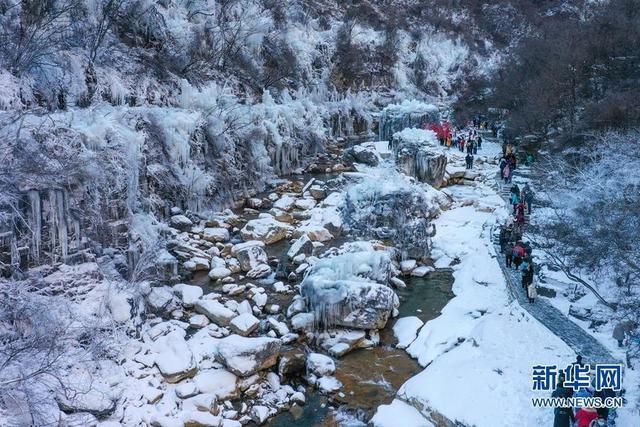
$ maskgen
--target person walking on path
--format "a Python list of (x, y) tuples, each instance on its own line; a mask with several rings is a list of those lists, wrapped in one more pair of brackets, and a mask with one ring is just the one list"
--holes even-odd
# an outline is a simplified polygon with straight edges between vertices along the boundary
[(530, 152), (528, 153), (527, 153), (525, 162), (527, 166), (531, 166), (534, 163), (535, 159), (534, 155)]
[[(572, 407), (558, 407), (554, 409), (554, 422), (553, 427), (571, 427), (573, 422), (575, 418)], [(564, 398), (571, 397), (572, 393), (571, 389), (564, 387), (564, 380), (561, 376), (556, 387), (552, 394), (552, 397), (560, 398)]]
[(499, 240), (499, 245), (501, 253), (504, 253), (506, 244), (507, 244), (508, 239), (508, 235), (509, 237), (511, 231), (504, 225), (500, 227)]
[(517, 184), (513, 184), (510, 189), (510, 193), (513, 194), (520, 195), (521, 192), (519, 186)]
[(477, 149), (480, 150), (481, 150), (482, 146), (482, 137), (480, 136), (478, 136), (477, 141)]
[(520, 269), (519, 268), (524, 258), (525, 253), (523, 244), (519, 241), (514, 245), (513, 249), (512, 260), (514, 265), (516, 269)]
[(516, 226), (518, 230), (522, 233), (524, 231), (525, 221), (525, 217), (523, 212), (518, 211), (516, 214), (515, 221)]
[(534, 271), (534, 267), (532, 262), (530, 261), (526, 261), (526, 267), (521, 269), (522, 271), (522, 285), (523, 289), (527, 290), (528, 286), (533, 283)]
[(507, 162), (505, 158), (503, 156), (500, 160), (499, 164), (500, 172), (500, 178), (502, 179), (504, 176), (504, 170), (507, 165)]
[(528, 183), (526, 183), (522, 190), (522, 198), (527, 207), (527, 214), (530, 215), (531, 213), (531, 207), (533, 200), (533, 192), (530, 187)]
[(513, 253), (514, 249), (513, 245), (509, 244), (508, 244), (505, 251), (505, 256), (506, 266), (507, 268), (511, 268), (513, 263)]
[(576, 361), (571, 364), (576, 366), (583, 367), (587, 365), (583, 362), (583, 358), (581, 355), (577, 355), (576, 360)]
[(612, 337), (618, 341), (618, 347), (623, 347), (623, 343), (626, 336), (628, 335), (630, 336), (637, 325), (634, 321), (629, 320), (620, 322), (614, 327)]
[(510, 181), (510, 173), (511, 173), (509, 165), (508, 166), (508, 162), (503, 169), (502, 172), (505, 185), (506, 183), (507, 185)]
[(511, 192), (511, 202), (513, 210), (513, 214), (517, 213), (516, 212), (517, 205), (518, 205), (520, 201), (519, 198), (519, 193), (515, 192)]
[[(613, 390), (609, 389), (603, 389), (599, 391), (595, 391), (594, 396), (599, 397), (604, 401), (608, 398), (612, 398), (616, 396), (616, 394)], [(605, 407), (601, 408), (597, 408), (597, 410), (599, 417), (605, 420), (609, 420), (610, 416), (610, 408)], [(611, 417), (613, 418), (613, 414)]]
[(534, 303), (535, 299), (537, 296), (537, 291), (536, 286), (534, 283), (530, 283), (527, 287), (527, 294), (529, 302), (530, 303)]
[(473, 163), (474, 157), (472, 154), (468, 153), (465, 158), (466, 164), (466, 168), (468, 169), (472, 169), (473, 167)]

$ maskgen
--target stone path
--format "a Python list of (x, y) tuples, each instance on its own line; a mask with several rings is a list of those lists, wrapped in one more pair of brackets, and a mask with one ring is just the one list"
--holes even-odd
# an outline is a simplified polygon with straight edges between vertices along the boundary
[[(585, 362), (590, 364), (603, 363), (618, 363), (615, 357), (599, 342), (552, 305), (543, 297), (538, 297), (534, 303), (529, 303), (525, 290), (521, 285), (521, 273), (515, 269), (506, 267), (506, 259), (500, 252), (497, 236), (492, 236), (499, 263), (505, 277), (511, 299), (517, 300), (520, 305), (552, 332), (561, 339), (578, 354), (582, 355)], [(504, 185), (500, 182), (497, 172), (495, 187), (507, 204), (509, 202), (510, 185)], [(525, 182), (521, 176), (516, 175), (513, 181), (521, 187)], [(525, 177), (529, 174), (528, 168), (524, 167), (516, 169), (516, 174), (522, 172)], [(495, 140), (483, 134), (483, 143), (499, 143)]]

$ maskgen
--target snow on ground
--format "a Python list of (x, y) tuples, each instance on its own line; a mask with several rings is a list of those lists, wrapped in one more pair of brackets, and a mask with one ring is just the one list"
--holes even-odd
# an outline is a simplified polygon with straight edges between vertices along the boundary
[(371, 421), (374, 427), (380, 427), (393, 426), (398, 424), (398, 420), (402, 420), (402, 425), (413, 427), (433, 427), (434, 425), (423, 417), (417, 409), (412, 406), (405, 403), (400, 400), (396, 399), (388, 405), (381, 405)]
[[(541, 273), (545, 281), (542, 286), (554, 290), (557, 295), (553, 298), (548, 298), (549, 303), (562, 312), (565, 316), (599, 341), (617, 359), (621, 361), (626, 360), (626, 347), (621, 348), (617, 346), (617, 341), (613, 339), (612, 333), (617, 321), (610, 318), (614, 313), (600, 302), (595, 295), (578, 283), (573, 281), (560, 271), (553, 271), (545, 265), (542, 269)], [(617, 412), (619, 416), (617, 420), (618, 425), (633, 425), (638, 424), (640, 395), (640, 375), (637, 370), (631, 370), (627, 369), (624, 375), (624, 387), (626, 391), (625, 397), (629, 403)], [(583, 272), (583, 277), (587, 277), (590, 282), (595, 285), (601, 295), (608, 301), (615, 301), (618, 297), (617, 284), (605, 277), (589, 278), (589, 272)], [(609, 321), (605, 324), (594, 328), (591, 321), (582, 320), (570, 314), (570, 309), (579, 312), (585, 311), (593, 313), (595, 318), (601, 318)], [(531, 217), (532, 223), (541, 223), (548, 217), (555, 214), (551, 208), (543, 207), (538, 207), (534, 205)], [(542, 190), (536, 188), (534, 181), (527, 177), (517, 176), (517, 182), (520, 187), (526, 182), (533, 188), (534, 193), (544, 197)], [(543, 259), (547, 256), (541, 251), (534, 249), (533, 253), (534, 259)]]
[[(391, 426), (408, 409), (398, 402), (404, 402), (419, 410), (426, 418), (434, 410), (452, 420), (479, 427), (552, 425), (554, 412), (549, 409), (533, 409), (530, 398), (548, 396), (551, 392), (532, 393), (532, 367), (536, 364), (565, 366), (575, 360), (575, 354), (569, 347), (529, 315), (516, 303), (509, 302), (503, 275), (495, 259), (496, 255), (490, 240), (492, 223), (506, 215), (503, 201), (490, 187), (477, 181), (470, 185), (451, 187), (447, 189), (455, 201), (452, 209), (445, 211), (435, 221), (438, 232), (434, 238), (432, 255), (437, 267), (452, 267), (454, 274), (453, 292), (457, 295), (446, 306), (439, 317), (426, 323), (407, 350), (425, 369), (402, 386), (392, 405), (379, 408), (374, 420), (375, 426)], [(486, 164), (474, 170), (490, 176), (495, 173), (495, 164)], [(424, 419), (412, 416), (408, 426), (428, 425)], [(493, 156), (498, 148), (484, 145), (482, 155)]]

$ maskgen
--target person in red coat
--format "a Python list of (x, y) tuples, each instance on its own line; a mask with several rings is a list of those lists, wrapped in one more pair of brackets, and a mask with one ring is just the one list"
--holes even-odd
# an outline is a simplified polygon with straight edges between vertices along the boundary
[(575, 415), (576, 421), (576, 427), (590, 427), (592, 422), (593, 421), (598, 419), (598, 414), (596, 408), (582, 408), (577, 411)]

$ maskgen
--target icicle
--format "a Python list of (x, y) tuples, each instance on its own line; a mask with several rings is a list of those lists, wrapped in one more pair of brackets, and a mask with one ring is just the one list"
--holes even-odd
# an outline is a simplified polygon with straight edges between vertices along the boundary
[(50, 237), (51, 261), (55, 263), (56, 257), (57, 240), (58, 220), (58, 210), (56, 206), (57, 202), (56, 191), (52, 189), (48, 191), (49, 207), (49, 227)]
[(41, 244), (42, 222), (41, 201), (39, 192), (36, 190), (29, 190), (28, 195), (31, 207), (31, 223), (32, 245), (32, 253), (35, 261), (39, 263), (40, 256)]
[(10, 249), (11, 255), (11, 262), (12, 270), (17, 272), (20, 268), (20, 257), (18, 249), (17, 239), (15, 235), (16, 234), (12, 234), (11, 241), (11, 245)]
[(129, 173), (127, 185), (127, 206), (130, 213), (135, 213), (137, 210), (137, 200), (139, 181), (139, 170), (140, 148), (137, 141), (132, 141), (128, 144), (127, 151), (127, 158)]
[(55, 192), (57, 199), (56, 205), (58, 212), (58, 236), (59, 238), (63, 262), (67, 259), (68, 255), (68, 233), (66, 209), (67, 203), (67, 193), (61, 190)]
[(81, 238), (80, 221), (76, 219), (75, 221), (74, 219), (74, 229), (76, 240), (76, 250), (80, 251), (82, 247)]

